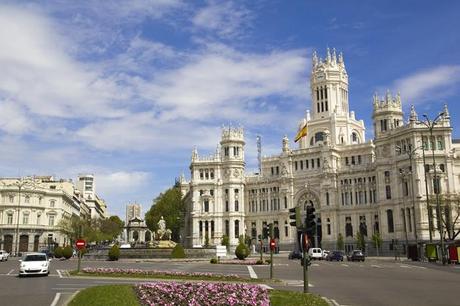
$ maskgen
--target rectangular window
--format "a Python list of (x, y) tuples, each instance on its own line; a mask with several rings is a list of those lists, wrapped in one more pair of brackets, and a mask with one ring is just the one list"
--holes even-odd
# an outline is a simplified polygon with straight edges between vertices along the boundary
[(54, 215), (50, 215), (49, 218), (49, 224), (47, 225), (51, 226), (54, 226), (55, 218), (55, 216)]
[(228, 212), (229, 210), (229, 202), (227, 199), (225, 202), (225, 211)]
[(11, 225), (13, 222), (13, 214), (7, 214), (7, 224)]
[(230, 236), (229, 231), (229, 220), (225, 220), (225, 234), (228, 238)]
[(295, 171), (299, 170), (298, 169), (298, 162), (296, 161), (295, 160), (294, 165)]
[(393, 215), (392, 210), (387, 210), (387, 219), (388, 231), (389, 233), (393, 233), (394, 231)]
[(235, 208), (235, 211), (239, 211), (239, 201), (237, 200), (236, 199), (234, 204)]
[(305, 160), (305, 168), (308, 169), (309, 167), (309, 161), (307, 160)]
[(271, 174), (273, 177), (274, 173), (274, 167), (271, 167)]
[(209, 202), (210, 201), (206, 200), (204, 202), (204, 210), (205, 212), (209, 212)]
[(26, 226), (29, 222), (29, 214), (23, 214), (23, 224), (26, 224)]
[(358, 164), (361, 164), (362, 162), (361, 155), (356, 156), (358, 157)]
[(347, 157), (345, 157), (345, 164), (348, 165), (349, 165), (349, 158)]
[(319, 169), (320, 165), (320, 158), (317, 158), (317, 166)]
[(301, 159), (300, 164), (300, 170), (303, 170), (303, 162)]
[(390, 185), (386, 185), (386, 199), (391, 199), (391, 187)]
[(311, 159), (311, 167), (314, 168), (314, 159)]
[(234, 225), (235, 229), (234, 227), (234, 235), (235, 233), (234, 237), (236, 238), (239, 238), (239, 220), (235, 220)]
[(355, 156), (352, 156), (351, 159), (351, 164), (354, 165), (355, 165)]
[(40, 225), (41, 224), (40, 220), (41, 222), (40, 218), (41, 220), (41, 215), (37, 215), (37, 225)]

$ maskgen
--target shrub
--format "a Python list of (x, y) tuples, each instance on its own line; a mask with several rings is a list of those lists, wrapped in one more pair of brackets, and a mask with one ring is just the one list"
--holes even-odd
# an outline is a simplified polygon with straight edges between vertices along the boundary
[(268, 265), (269, 263), (270, 265), (271, 261), (270, 259), (266, 259), (265, 261)]
[(235, 254), (238, 259), (243, 260), (247, 257), (248, 257), (249, 253), (249, 249), (244, 243), (240, 243), (237, 247), (235, 251)]
[(186, 257), (184, 249), (181, 244), (177, 244), (173, 249), (171, 253), (171, 258), (184, 258)]
[(71, 258), (73, 254), (73, 250), (71, 246), (67, 246), (63, 248), (62, 253), (63, 257), (66, 259), (67, 259)]
[(212, 258), (210, 261), (211, 264), (217, 264), (217, 262), (218, 262), (216, 258)]
[(256, 263), (256, 265), (263, 265), (264, 264), (263, 260), (257, 260)]
[(59, 259), (60, 258), (64, 257), (63, 256), (63, 248), (58, 246), (58, 248), (57, 246), (54, 250), (54, 257)]
[(118, 246), (116, 245), (113, 245), (109, 251), (108, 256), (109, 256), (109, 260), (115, 261), (119, 259), (120, 255), (120, 250)]
[(221, 244), (222, 245), (227, 247), (227, 251), (229, 248), (230, 244), (230, 240), (228, 236), (226, 235), (225, 235), (222, 237)]

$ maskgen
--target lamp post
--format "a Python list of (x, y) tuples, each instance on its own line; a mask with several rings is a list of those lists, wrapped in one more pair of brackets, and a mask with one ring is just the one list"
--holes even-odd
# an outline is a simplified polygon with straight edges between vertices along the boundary
[(426, 197), (426, 201), (428, 216), (429, 239), (430, 243), (432, 242), (432, 230), (433, 232), (432, 225), (432, 216), (429, 202), (428, 185), (427, 174), (426, 163), (425, 150), (425, 146), (423, 142), (422, 143), (421, 147), (422, 151), (422, 154), (424, 170), (425, 190)]
[[(423, 146), (412, 148), (412, 144), (409, 144), (407, 150), (406, 148), (405, 152), (409, 158), (410, 171), (406, 173), (410, 175), (411, 193), (411, 201), (412, 203), (413, 217), (414, 233), (415, 243), (418, 249), (418, 242), (417, 225), (415, 200), (414, 183), (414, 175), (413, 158), (416, 153), (417, 150), (421, 148), (422, 150), (424, 149)], [(401, 153), (401, 148), (397, 146), (397, 150)], [(423, 156), (424, 166), (425, 164), (424, 150), (423, 152)], [(428, 190), (427, 187), (426, 181), (425, 179), (426, 190)], [(431, 230), (430, 232), (430, 242), (431, 240)], [(418, 258), (419, 257), (419, 253), (418, 252), (417, 257)], [(413, 222), (410, 220), (409, 218), (409, 222)], [(425, 176), (426, 178), (426, 174), (425, 172)], [(406, 232), (407, 234), (407, 229)]]
[(439, 179), (437, 175), (437, 169), (435, 157), (435, 147), (436, 143), (433, 137), (433, 131), (434, 127), (438, 124), (439, 120), (444, 116), (444, 112), (440, 112), (433, 120), (430, 120), (426, 114), (422, 114), (425, 119), (424, 121), (420, 121), (417, 123), (425, 125), (428, 129), (430, 134), (431, 149), (432, 153), (433, 171), (434, 175), (433, 184), (433, 190), (435, 194), (436, 202), (436, 206), (437, 220), (439, 225), (438, 227), (440, 236), (441, 252), (441, 257), (443, 265), (447, 264), (446, 263), (443, 234), (443, 227), (441, 211), (440, 203), (439, 199), (440, 183)]
[[(409, 252), (409, 250), (408, 235), (406, 217), (406, 211), (404, 197), (403, 195), (403, 212), (402, 216), (404, 219), (404, 223), (405, 241), (405, 247), (406, 255), (408, 258)], [(407, 173), (404, 169), (400, 169), (400, 174), (402, 182), (403, 183), (407, 183), (408, 171)], [(404, 184), (401, 185), (404, 186)]]

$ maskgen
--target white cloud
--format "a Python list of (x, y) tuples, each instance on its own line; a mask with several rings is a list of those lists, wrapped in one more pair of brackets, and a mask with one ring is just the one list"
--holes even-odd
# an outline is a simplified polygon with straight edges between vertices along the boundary
[(0, 65), (2, 69), (0, 76), (0, 96), (25, 107), (30, 113), (46, 116), (70, 118), (82, 116), (89, 117), (109, 117), (120, 116), (126, 112), (123, 108), (116, 105), (121, 99), (128, 99), (127, 94), (116, 85), (116, 80), (104, 76), (102, 72), (93, 70), (69, 57), (62, 48), (61, 41), (69, 41), (64, 37), (60, 36), (53, 30), (55, 25), (43, 16), (33, 12), (5, 6), (1, 6), (0, 11), (0, 40), (2, 47), (0, 51)]
[(210, 1), (207, 6), (198, 11), (196, 15), (193, 17), (192, 22), (197, 29), (195, 30), (198, 31), (207, 30), (216, 34), (222, 38), (233, 38), (242, 35), (243, 29), (245, 29), (252, 18), (252, 13), (244, 7), (238, 5), (231, 1)]
[(440, 66), (420, 71), (405, 77), (396, 81), (394, 87), (401, 92), (402, 97), (411, 104), (419, 104), (428, 100), (444, 99), (457, 91), (458, 86), (460, 83), (460, 65), (456, 65), (454, 66)]
[(124, 171), (116, 171), (118, 172), (106, 173), (96, 173), (95, 176), (96, 183), (96, 187), (101, 194), (114, 194), (125, 193), (133, 190), (134, 189), (138, 190), (144, 187), (149, 184), (152, 178), (150, 173), (139, 171), (130, 172)]

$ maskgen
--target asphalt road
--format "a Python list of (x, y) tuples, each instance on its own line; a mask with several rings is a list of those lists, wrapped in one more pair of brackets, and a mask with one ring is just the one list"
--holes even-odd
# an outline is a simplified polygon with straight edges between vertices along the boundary
[[(459, 305), (460, 300), (456, 291), (460, 283), (460, 266), (441, 266), (429, 263), (396, 262), (378, 259), (380, 260), (367, 260), (363, 263), (353, 262), (314, 262), (309, 269), (309, 291), (329, 298), (337, 305), (405, 305)], [(0, 305), (33, 305), (54, 306), (61, 305), (77, 291), (87, 287), (115, 283), (135, 283), (139, 280), (118, 280), (95, 278), (76, 278), (67, 276), (66, 271), (76, 269), (76, 260), (63, 261), (55, 260), (51, 262), (51, 275), (46, 277), (17, 278), (19, 264), (17, 259), (11, 259), (7, 262), (0, 262)], [(246, 277), (269, 278), (269, 266), (251, 266), (253, 271), (245, 265), (213, 265), (206, 262), (130, 262), (84, 261), (81, 267), (111, 267), (168, 270), (173, 271), (206, 272), (229, 274), (236, 274)], [(283, 281), (270, 287), (298, 291), (303, 290), (303, 275), (299, 261), (287, 260), (285, 255), (275, 258), (274, 277)]]

